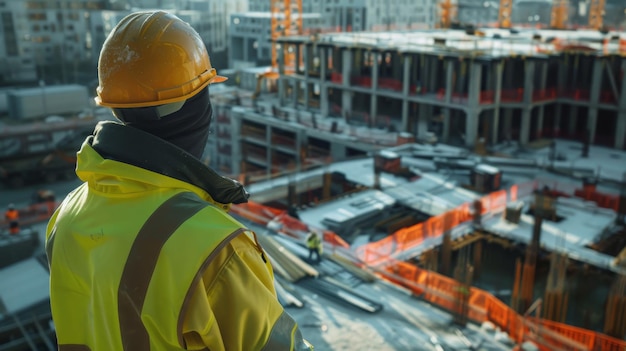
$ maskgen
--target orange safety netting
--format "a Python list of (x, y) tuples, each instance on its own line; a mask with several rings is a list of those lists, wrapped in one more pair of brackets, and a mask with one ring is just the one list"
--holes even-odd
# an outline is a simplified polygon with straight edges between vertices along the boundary
[(493, 295), (478, 288), (470, 287), (468, 292), (462, 288), (460, 283), (453, 279), (434, 272), (423, 269), (403, 261), (391, 260), (380, 275), (384, 278), (408, 289), (425, 300), (444, 309), (453, 313), (460, 313), (462, 308), (458, 301), (462, 294), (468, 294), (468, 317), (472, 320), (479, 323), (490, 321), (510, 335), (513, 340), (519, 343), (525, 340), (531, 340), (538, 344), (542, 350), (566, 349), (571, 350), (593, 350), (622, 351), (626, 350), (626, 341), (611, 337), (604, 334), (552, 321), (522, 316)]
[[(419, 244), (426, 238), (438, 236), (462, 223), (469, 221), (472, 217), (468, 202), (441, 215), (435, 216), (426, 221), (411, 227), (401, 229), (384, 239), (361, 246), (357, 250), (357, 257), (367, 265), (374, 266), (382, 265), (388, 274), (383, 274), (384, 278), (407, 288), (431, 303), (452, 312), (459, 312), (460, 283), (453, 279), (418, 267), (406, 262), (395, 260), (392, 255)], [(530, 328), (527, 320), (494, 296), (482, 290), (473, 287), (469, 288), (469, 318), (480, 323), (489, 320), (508, 333), (515, 341), (531, 340), (537, 343), (542, 350), (567, 349), (621, 351), (626, 351), (626, 342), (603, 334), (561, 323), (545, 320), (534, 320), (535, 327)], [(479, 199), (481, 206), (481, 215), (501, 213), (505, 208), (507, 201), (516, 201), (529, 195), (541, 184), (537, 181), (513, 185), (508, 192), (504, 190), (494, 192)], [(615, 206), (615, 197), (605, 196), (601, 197), (596, 193), (579, 194), (578, 191), (567, 191), (562, 184), (554, 184), (553, 188), (565, 194), (571, 192), (578, 196), (596, 201), (601, 206), (605, 204)]]

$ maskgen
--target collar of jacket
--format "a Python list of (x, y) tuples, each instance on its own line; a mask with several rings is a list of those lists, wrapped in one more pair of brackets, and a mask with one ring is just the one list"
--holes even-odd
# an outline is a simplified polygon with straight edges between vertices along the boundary
[(104, 158), (129, 164), (189, 183), (204, 190), (216, 201), (223, 204), (235, 204), (247, 202), (249, 195), (241, 183), (220, 175), (187, 152), (146, 132), (112, 121), (99, 122), (92, 136), (87, 141), (92, 147), (97, 152)]

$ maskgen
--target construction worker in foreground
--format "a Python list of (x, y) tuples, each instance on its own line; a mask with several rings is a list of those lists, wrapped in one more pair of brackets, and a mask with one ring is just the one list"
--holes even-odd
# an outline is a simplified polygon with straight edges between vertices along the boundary
[(311, 350), (295, 322), (283, 309), (276, 297), (272, 269), (254, 234), (226, 213), (232, 203), (246, 203), (248, 194), (240, 183), (219, 175), (200, 161), (208, 137), (212, 111), (209, 95), (209, 85), (227, 79), (216, 74), (202, 40), (194, 29), (174, 15), (156, 11), (133, 13), (122, 19), (109, 35), (101, 50), (98, 67), (99, 82), (96, 104), (111, 108), (119, 122), (101, 122), (83, 143), (77, 155), (77, 175), (84, 183), (67, 195), (50, 220), (46, 232), (46, 251), (50, 268), (50, 304), (60, 350), (121, 351), (197, 350)]
[(307, 236), (307, 240), (306, 241), (309, 252), (308, 260), (310, 261), (312, 258), (312, 256), (315, 256), (314, 262), (318, 263), (321, 261), (322, 243), (321, 239), (319, 235), (315, 230), (311, 230)]
[(19, 212), (15, 207), (13, 204), (9, 204), (6, 212), (5, 213), (5, 219), (9, 224), (9, 234), (14, 235), (20, 234), (19, 233), (20, 229), (19, 228)]

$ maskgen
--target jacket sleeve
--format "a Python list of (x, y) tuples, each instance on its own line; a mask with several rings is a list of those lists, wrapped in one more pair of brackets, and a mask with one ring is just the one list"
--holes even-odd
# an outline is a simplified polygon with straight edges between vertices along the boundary
[(183, 324), (183, 334), (188, 350), (202, 350), (207, 348), (212, 351), (223, 350), (245, 351), (254, 350), (314, 350), (303, 338), (296, 322), (284, 310), (276, 296), (271, 265), (263, 259), (260, 248), (251, 237), (253, 233), (239, 235), (223, 248), (212, 261), (202, 275), (201, 283), (196, 286), (186, 312)]

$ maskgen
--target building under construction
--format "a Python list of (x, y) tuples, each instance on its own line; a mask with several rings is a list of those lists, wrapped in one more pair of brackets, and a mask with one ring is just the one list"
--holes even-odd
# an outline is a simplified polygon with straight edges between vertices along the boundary
[[(248, 71), (257, 83), (255, 93), (222, 94), (224, 104), (217, 107), (215, 149), (210, 158), (224, 172), (236, 175), (250, 188), (253, 203), (233, 208), (238, 215), (271, 228), (277, 220), (282, 232), (301, 240), (310, 226), (324, 231), (325, 244), (428, 301), (455, 314), (455, 322), (490, 321), (519, 341), (530, 338), (546, 350), (624, 350), (626, 333), (624, 221), (626, 199), (622, 167), (626, 140), (626, 34), (614, 32), (487, 29), (374, 33), (347, 33), (281, 38), (277, 69)], [(597, 146), (611, 147), (601, 157)], [(464, 148), (436, 145), (440, 141)], [(260, 93), (274, 90), (276, 95)]]
[[(380, 147), (397, 145), (408, 140), (435, 141), (471, 147), (478, 145), (494, 146), (506, 142), (517, 142), (524, 147), (539, 139), (556, 137), (623, 149), (626, 145), (626, 81), (623, 73), (626, 68), (626, 33), (613, 32), (486, 29), (482, 30), (437, 30), (433, 31), (342, 33), (280, 38), (281, 49), (278, 53), (278, 79), (273, 71), (255, 74), (261, 87), (275, 87), (278, 96), (272, 100), (252, 98), (255, 112), (244, 109), (218, 113), (226, 124), (222, 124), (223, 134), (219, 147), (228, 152), (216, 153), (216, 164), (234, 174), (256, 170), (272, 173), (283, 164), (305, 165), (315, 159), (330, 157), (335, 160), (361, 155)], [(241, 130), (242, 140), (232, 136), (232, 129)]]
[[(549, 166), (542, 165), (543, 151), (526, 152), (515, 160), (504, 150), (500, 156), (479, 156), (464, 149), (441, 145), (435, 146), (410, 143), (378, 152), (371, 156), (338, 162), (247, 185), (252, 195), (250, 203), (232, 207), (235, 215), (302, 242), (311, 228), (323, 232), (326, 249), (381, 277), (404, 287), (420, 298), (453, 314), (455, 324), (463, 325), (470, 322), (493, 323), (518, 343), (531, 339), (542, 350), (623, 350), (626, 346), (626, 304), (626, 242), (624, 236), (626, 192), (618, 190), (612, 171), (598, 172), (591, 181), (571, 164), (583, 157), (577, 152), (571, 152), (573, 142), (561, 141), (552, 146), (566, 155)], [(613, 152), (592, 147), (596, 159), (586, 165), (593, 169)]]

